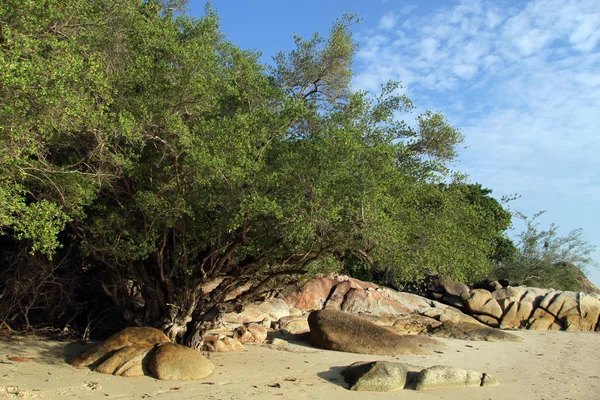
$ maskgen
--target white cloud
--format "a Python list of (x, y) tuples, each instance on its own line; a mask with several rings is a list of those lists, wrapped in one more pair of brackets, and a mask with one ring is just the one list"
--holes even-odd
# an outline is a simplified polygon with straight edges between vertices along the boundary
[(379, 24), (379, 28), (385, 30), (389, 30), (393, 28), (396, 24), (397, 18), (394, 13), (387, 13), (380, 19)]
[[(600, 225), (597, 220), (597, 200), (600, 196), (600, 73), (600, 9), (597, 0), (532, 0), (515, 7), (500, 7), (501, 2), (464, 1), (423, 13), (419, 8), (395, 20), (394, 31), (380, 29), (361, 42), (358, 64), (359, 78), (354, 82), (358, 86), (373, 91), (390, 78), (403, 81), (417, 106), (443, 111), (464, 132), (468, 148), (462, 152), (460, 169), (470, 174), (473, 180), (492, 188), (497, 196), (519, 192), (523, 197), (514, 205), (529, 214), (548, 208), (548, 218), (566, 230), (582, 227), (589, 241), (600, 246)], [(400, 10), (390, 10), (391, 15), (401, 16)]]

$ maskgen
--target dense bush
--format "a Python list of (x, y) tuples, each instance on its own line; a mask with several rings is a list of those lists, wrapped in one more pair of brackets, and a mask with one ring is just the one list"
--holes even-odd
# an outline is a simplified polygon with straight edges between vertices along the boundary
[[(3, 269), (2, 302), (32, 304), (29, 299), (13, 292), (26, 276), (53, 287), (57, 294), (34, 301), (51, 321), (60, 308), (84, 315), (90, 309), (78, 307), (77, 287), (90, 277), (129, 323), (160, 325), (173, 339), (194, 347), (199, 346), (203, 330), (222, 312), (233, 310), (309, 273), (339, 269), (349, 258), (397, 282), (418, 280), (431, 273), (471, 282), (489, 274), (507, 223), (503, 211), (480, 186), (469, 185), (447, 168), (463, 136), (439, 114), (428, 112), (418, 116), (413, 127), (398, 118), (412, 110), (411, 100), (397, 93), (398, 84), (391, 82), (377, 95), (351, 90), (351, 63), (355, 47), (349, 27), (357, 20), (350, 14), (335, 22), (328, 37), (296, 38), (296, 50), (276, 56), (272, 68), (261, 64), (257, 53), (236, 47), (220, 33), (218, 16), (210, 9), (199, 19), (173, 13), (172, 5), (153, 0), (10, 0), (0, 3), (0, 232), (14, 243), (5, 256), (20, 268)], [(14, 307), (3, 318), (14, 322)], [(20, 313), (24, 327), (31, 313)], [(25, 290), (35, 296), (39, 286)]]

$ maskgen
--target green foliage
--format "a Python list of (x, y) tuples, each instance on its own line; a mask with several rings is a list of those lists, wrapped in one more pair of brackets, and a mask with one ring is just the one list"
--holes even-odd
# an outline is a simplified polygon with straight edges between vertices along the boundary
[(559, 236), (557, 226), (553, 224), (546, 230), (540, 229), (536, 220), (545, 212), (540, 212), (529, 218), (521, 213), (516, 213), (526, 224), (526, 229), (520, 233), (517, 251), (512, 259), (500, 261), (496, 273), (498, 278), (523, 285), (539, 287), (550, 287), (560, 290), (581, 290), (586, 268), (594, 265), (592, 257), (595, 247), (586, 242), (583, 238), (583, 233), (581, 229), (572, 230), (565, 236)]
[[(182, 1), (94, 0), (51, 0), (43, 1), (4, 1), (0, 6), (0, 196), (0, 232), (24, 241), (32, 251), (50, 255), (62, 244), (81, 249), (108, 294), (125, 307), (131, 307), (131, 282), (135, 282), (146, 302), (142, 317), (151, 324), (171, 314), (166, 305), (176, 306), (183, 322), (197, 320), (217, 306), (243, 304), (304, 274), (338, 269), (351, 257), (395, 281), (407, 281), (438, 273), (468, 282), (484, 275), (500, 246), (509, 218), (486, 190), (454, 178), (446, 164), (454, 158), (462, 136), (442, 115), (430, 112), (418, 116), (415, 128), (396, 118), (414, 107), (408, 97), (397, 94), (398, 83), (390, 82), (374, 97), (350, 88), (355, 45), (349, 28), (357, 19), (349, 14), (333, 24), (329, 37), (295, 38), (296, 50), (276, 57), (273, 69), (260, 64), (258, 54), (241, 49), (224, 39), (217, 16), (209, 7), (200, 19), (178, 15)], [(210, 282), (220, 282), (211, 295), (203, 295), (202, 288)], [(228, 294), (244, 288), (237, 298), (226, 300)]]

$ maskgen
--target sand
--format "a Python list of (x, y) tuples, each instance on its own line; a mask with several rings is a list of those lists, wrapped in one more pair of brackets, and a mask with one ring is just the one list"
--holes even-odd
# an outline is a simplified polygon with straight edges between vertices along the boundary
[[(427, 356), (377, 356), (352, 354), (315, 349), (304, 343), (277, 345), (247, 345), (246, 350), (228, 353), (211, 353), (210, 358), (216, 367), (213, 375), (203, 381), (159, 381), (149, 377), (127, 378), (96, 373), (86, 368), (78, 370), (65, 362), (91, 346), (29, 337), (0, 341), (0, 399), (25, 398), (38, 399), (239, 399), (253, 398), (268, 399), (400, 399), (503, 399), (545, 399), (600, 400), (600, 333), (534, 332), (523, 331), (516, 334), (524, 338), (524, 342), (477, 342), (448, 339), (440, 339), (446, 345), (442, 352)], [(422, 392), (406, 389), (400, 392), (382, 393), (349, 391), (340, 374), (342, 368), (356, 361), (386, 360), (403, 362), (417, 366), (449, 365), (488, 373), (500, 382), (500, 386), (456, 389)]]

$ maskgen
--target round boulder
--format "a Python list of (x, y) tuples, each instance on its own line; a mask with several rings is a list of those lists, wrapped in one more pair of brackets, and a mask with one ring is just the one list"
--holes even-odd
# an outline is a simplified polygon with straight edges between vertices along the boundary
[(156, 379), (167, 380), (201, 380), (211, 375), (214, 369), (213, 364), (199, 352), (187, 347), (172, 343), (165, 343), (156, 346), (155, 354), (149, 362), (148, 368), (150, 372)]

